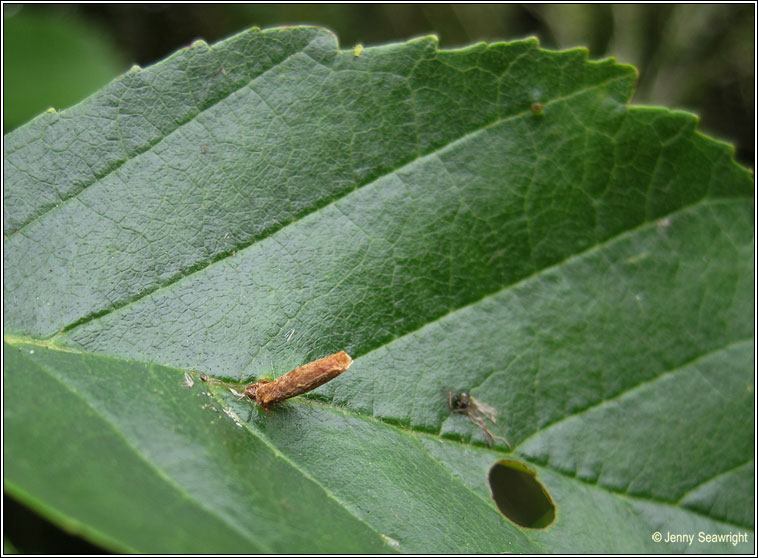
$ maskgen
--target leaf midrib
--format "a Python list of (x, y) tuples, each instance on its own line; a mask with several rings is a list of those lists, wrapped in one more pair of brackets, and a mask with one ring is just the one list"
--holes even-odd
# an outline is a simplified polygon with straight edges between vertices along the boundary
[[(689, 513), (714, 521), (741, 528), (752, 530), (753, 526), (745, 526), (720, 518), (714, 517), (692, 509), (677, 505), (679, 503), (636, 494), (634, 495), (619, 491), (597, 483), (593, 483), (579, 477), (571, 475), (565, 471), (554, 468), (513, 451), (509, 452), (496, 448), (487, 448), (452, 438), (443, 438), (438, 435), (409, 427), (404, 427), (395, 423), (391, 423), (369, 415), (360, 413), (346, 408), (326, 404), (318, 400), (310, 398), (304, 398), (308, 403), (319, 406), (331, 411), (395, 429), (399, 433), (415, 438), (422, 436), (447, 443), (457, 444), (469, 449), (473, 448), (478, 450), (502, 454), (503, 457), (516, 457), (540, 467), (600, 490), (617, 497), (651, 503), (673, 508), (681, 512)], [(462, 486), (480, 499), (482, 497), (461, 483)], [(442, 462), (433, 459), (439, 466), (448, 471)], [(261, 438), (257, 433), (246, 427), (256, 438)], [(214, 395), (218, 401), (223, 404), (223, 400)], [(300, 470), (295, 462), (291, 462), (293, 466)]]
[[(611, 243), (655, 225), (655, 222), (647, 221), (635, 227), (621, 232), (595, 245), (567, 257), (563, 260), (545, 268), (538, 270), (514, 283), (502, 287), (479, 298), (425, 323), (417, 328), (406, 332), (364, 353), (355, 355), (355, 359), (363, 357), (406, 336), (410, 335), (432, 324), (449, 318), (453, 314), (463, 311), (503, 292), (558, 268), (574, 260), (587, 257)], [(609, 398), (605, 398), (545, 425), (520, 442), (519, 446), (546, 429), (572, 417), (589, 411), (633, 391), (643, 385), (657, 380), (701, 359), (737, 344), (750, 340), (750, 337), (731, 341), (725, 345), (694, 356), (690, 361), (677, 364), (675, 368), (660, 371), (657, 375), (613, 395)], [(5, 336), (6, 341), (10, 343), (32, 343), (52, 349), (83, 354), (95, 354), (54, 343), (54, 340), (44, 341), (31, 338)], [(735, 198), (705, 198), (679, 208), (660, 218), (668, 218), (703, 204), (713, 205), (723, 203), (735, 203)], [(383, 424), (388, 424), (402, 430), (413, 432), (421, 432), (409, 427), (400, 427), (395, 423), (380, 420), (371, 415), (371, 418)], [(107, 357), (131, 362), (131, 359), (123, 359), (114, 355), (106, 355)], [(355, 416), (370, 417), (357, 412)], [(672, 506), (672, 503), (661, 500), (662, 502)]]
[[(97, 406), (93, 406), (81, 393), (74, 389), (57, 375), (49, 370), (48, 366), (41, 362), (32, 362), (47, 376), (92, 411), (95, 415), (99, 417), (103, 424), (108, 425), (114, 436), (120, 439), (123, 444), (142, 462), (159, 477), (186, 500), (210, 515), (216, 517), (220, 523), (227, 525), (241, 535), (243, 539), (248, 541), (253, 548), (261, 548), (265, 552), (273, 553), (273, 550), (260, 542), (250, 537), (250, 535), (213, 509), (207, 506), (182, 487), (174, 482), (172, 478), (153, 462), (147, 459), (145, 455), (124, 436), (115, 423), (100, 410)], [(52, 351), (57, 349), (53, 347), (48, 348)], [(149, 362), (149, 367), (156, 366)]]
[[(578, 259), (588, 257), (605, 246), (654, 225), (654, 221), (646, 221), (637, 226), (614, 235), (601, 242), (569, 256), (553, 265), (537, 270), (515, 282), (500, 288), (424, 323), (417, 328), (405, 332), (363, 353), (356, 354), (355, 359), (364, 357), (398, 340), (415, 333), (433, 324), (450, 318), (450, 316), (475, 306), (485, 300), (489, 299), (543, 274), (548, 273)], [(734, 340), (720, 347), (713, 348), (706, 352), (696, 355), (686, 362), (677, 364), (675, 368), (660, 371), (660, 373), (638, 384), (633, 385), (609, 398), (603, 399), (543, 426), (521, 442), (519, 446), (545, 429), (572, 417), (589, 411), (609, 401), (622, 396), (636, 389), (643, 384), (652, 382), (683, 367), (690, 365), (710, 355), (751, 339), (748, 337)], [(4, 340), (10, 344), (28, 343), (54, 350), (79, 354), (98, 354), (57, 343), (55, 338), (44, 340), (22, 336), (4, 335)], [(660, 218), (665, 219), (704, 204), (713, 205), (724, 203), (734, 203), (741, 198), (704, 198), (690, 204), (683, 206)], [(125, 359), (116, 355), (104, 354), (109, 358), (130, 362), (136, 362), (131, 359)]]
[[(266, 445), (273, 454), (287, 463), (295, 470), (323, 491), (329, 499), (333, 500), (337, 504), (350, 515), (359, 522), (375, 533), (385, 546), (389, 546), (381, 533), (364, 519), (356, 515), (350, 507), (335, 495), (317, 479), (300, 467), (298, 463), (292, 460), (288, 455), (283, 453), (266, 437), (252, 429), (249, 422), (242, 422), (245, 431), (250, 435), (256, 438)], [(209, 390), (215, 400), (221, 405), (223, 409), (228, 410), (234, 413), (234, 410), (229, 407), (224, 399), (219, 397), (213, 390)], [(333, 407), (327, 407), (333, 410)]]
[[(81, 393), (74, 389), (60, 377), (49, 370), (46, 364), (39, 362), (35, 362), (38, 368), (46, 375), (72, 395), (93, 412), (105, 424), (109, 426), (112, 432), (135, 456), (186, 500), (218, 519), (221, 523), (227, 525), (238, 533), (254, 547), (263, 547), (262, 551), (268, 553), (274, 552), (270, 547), (253, 538), (227, 517), (218, 514), (217, 510), (208, 507), (200, 500), (173, 481), (172, 477), (156, 464), (151, 461), (121, 433), (117, 423), (101, 412), (99, 407), (92, 405)], [(377, 538), (384, 545), (391, 548), (377, 529), (357, 515), (325, 486), (278, 449), (270, 440), (251, 429), (249, 423), (245, 422), (244, 427), (247, 432), (262, 442), (272, 453), (276, 457), (287, 463), (291, 467), (314, 485), (321, 489), (324, 494), (355, 519), (376, 534)], [(224, 410), (234, 411), (213, 390), (208, 391)], [(46, 345), (47, 350), (59, 350), (54, 346)], [(117, 359), (126, 362), (140, 362), (126, 359)], [(146, 363), (150, 367), (154, 367), (155, 363)], [(76, 353), (86, 355), (92, 353)], [(65, 350), (61, 352), (74, 352)]]
[[(679, 505), (681, 498), (675, 502), (637, 494), (632, 495), (595, 482), (590, 481), (517, 453), (517, 449), (526, 441), (557, 423), (607, 403), (617, 398), (710, 355), (748, 341), (752, 338), (737, 340), (698, 356), (684, 364), (663, 372), (653, 378), (641, 382), (622, 392), (542, 427), (509, 452), (499, 448), (486, 448), (458, 439), (441, 437), (439, 433), (435, 434), (378, 418), (372, 415), (365, 414), (343, 407), (327, 404), (320, 400), (308, 397), (303, 398), (306, 404), (318, 406), (330, 411), (394, 429), (398, 434), (408, 436), (416, 443), (418, 436), (424, 436), (435, 440), (492, 453), (498, 453), (505, 457), (516, 457), (565, 477), (603, 491), (616, 497), (660, 505), (702, 517), (708, 520), (752, 531), (754, 527), (706, 514), (697, 510)], [(244, 422), (245, 431), (266, 445), (276, 457), (282, 459), (311, 482), (317, 486), (331, 499), (358, 521), (365, 525), (378, 535), (382, 534), (360, 517), (356, 516), (350, 508), (329, 490), (317, 479), (313, 477), (296, 462), (283, 453), (268, 439), (250, 427), (249, 423)], [(163, 478), (171, 479), (146, 459), (141, 453), (121, 435), (116, 425), (55, 375), (45, 370), (43, 371), (80, 399), (97, 413), (100, 418), (112, 428), (137, 455)], [(21, 344), (34, 344), (52, 350), (87, 355), (94, 354), (80, 351), (72, 351), (65, 347), (56, 346), (17, 337), (5, 341), (12, 345)], [(208, 390), (211, 395), (223, 408), (235, 412), (227, 404), (226, 400), (219, 396), (215, 390)], [(106, 358), (127, 362), (143, 362), (107, 355)], [(173, 483), (170, 483), (191, 501), (196, 501)], [(464, 488), (481, 500), (481, 496), (461, 483)], [(433, 458), (438, 465), (449, 472), (442, 462)], [(721, 471), (719, 474), (698, 485), (699, 486), (728, 471)], [(226, 523), (226, 519), (214, 513), (222, 522)], [(532, 543), (539, 545), (538, 541), (528, 538)], [(156, 363), (143, 363), (152, 366)]]

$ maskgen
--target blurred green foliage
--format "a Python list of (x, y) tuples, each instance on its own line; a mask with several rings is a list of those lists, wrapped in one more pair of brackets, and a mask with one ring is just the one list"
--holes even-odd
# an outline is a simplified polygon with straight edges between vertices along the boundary
[[(267, 27), (301, 23), (325, 26), (335, 32), (346, 49), (359, 42), (368, 45), (404, 40), (418, 35), (437, 34), (444, 49), (482, 41), (502, 41), (533, 35), (539, 37), (542, 46), (553, 50), (585, 45), (594, 59), (610, 56), (639, 68), (640, 76), (634, 102), (686, 109), (700, 115), (702, 131), (735, 144), (739, 162), (754, 167), (754, 40), (755, 6), (751, 4), (659, 4), (579, 5), (497, 4), (391, 5), (373, 4), (139, 5), (135, 4), (3, 5), (4, 47), (4, 130), (5, 134), (51, 106), (59, 110), (77, 103), (135, 63), (146, 66), (201, 37), (211, 43), (251, 26)], [(60, 552), (61, 547), (79, 553), (94, 551), (85, 541), (69, 536), (28, 512), (24, 514), (12, 500), (7, 500), (5, 551), (14, 552), (13, 543), (28, 552)]]
[(3, 82), (4, 108), (3, 127), (6, 132), (22, 124), (51, 106), (58, 109), (73, 105), (103, 86), (127, 68), (128, 58), (121, 53), (106, 32), (102, 32), (91, 22), (72, 13), (57, 14), (49, 11), (28, 9), (17, 6), (4, 6), (4, 71)]
[(636, 66), (640, 72), (639, 87), (633, 102), (687, 109), (701, 116), (701, 131), (736, 144), (739, 160), (752, 168), (754, 157), (754, 33), (755, 8), (754, 4), (645, 4), (639, 5), (485, 4), (351, 4), (325, 5), (315, 4), (193, 5), (80, 4), (76, 5), (5, 5), (5, 112), (4, 129), (5, 133), (49, 107), (66, 108), (92, 92), (133, 63), (148, 65), (201, 37), (211, 43), (251, 26), (267, 27), (302, 23), (326, 26), (335, 32), (346, 49), (359, 42), (368, 45), (404, 40), (417, 35), (438, 34), (442, 48), (450, 48), (480, 41), (503, 41), (535, 34), (545, 48), (558, 49), (586, 45), (592, 58), (615, 57), (618, 61)]

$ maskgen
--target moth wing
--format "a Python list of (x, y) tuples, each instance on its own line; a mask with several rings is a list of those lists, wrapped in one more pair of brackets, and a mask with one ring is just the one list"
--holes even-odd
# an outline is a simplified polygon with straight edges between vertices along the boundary
[(496, 409), (489, 405), (483, 403), (472, 398), (471, 399), (475, 404), (478, 409), (482, 414), (486, 415), (489, 420), (493, 423), (496, 423), (497, 413)]

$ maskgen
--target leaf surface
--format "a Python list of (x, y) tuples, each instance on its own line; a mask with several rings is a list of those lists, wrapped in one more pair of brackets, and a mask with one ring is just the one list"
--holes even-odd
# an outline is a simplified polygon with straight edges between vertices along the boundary
[[(542, 51), (533, 39), (439, 52), (434, 38), (344, 52), (323, 28), (296, 27), (243, 33), (211, 47), (199, 42), (148, 69), (134, 69), (73, 109), (43, 116), (6, 136), (5, 283), (6, 490), (111, 549), (145, 552), (683, 552), (686, 544), (652, 542), (652, 532), (748, 533), (749, 542), (694, 543), (695, 552), (747, 552), (752, 548), (753, 394), (753, 185), (749, 173), (734, 163), (731, 148), (696, 133), (694, 117), (683, 112), (628, 106), (636, 73), (611, 61), (587, 62), (585, 50)], [(234, 382), (279, 374), (343, 348), (356, 359), (350, 370), (319, 389), (265, 414), (217, 383), (202, 384), (198, 371)], [(556, 521), (545, 529), (521, 529), (500, 514), (486, 482), (489, 469), (502, 457), (526, 463), (556, 502)], [(490, 450), (486, 432), (447, 404), (452, 391), (467, 391), (500, 414), (492, 432), (511, 441), (512, 453), (499, 438)]]

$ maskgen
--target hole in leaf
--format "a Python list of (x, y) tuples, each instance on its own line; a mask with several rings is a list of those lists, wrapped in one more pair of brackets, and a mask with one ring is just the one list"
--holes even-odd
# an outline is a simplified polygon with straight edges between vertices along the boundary
[(555, 518), (555, 506), (545, 487), (536, 478), (536, 473), (519, 462), (508, 460), (498, 461), (489, 471), (489, 481), (493, 497), (501, 513), (518, 525), (529, 528), (544, 528), (551, 524)]

